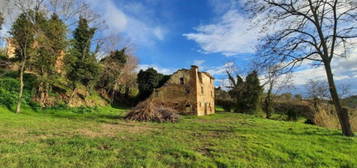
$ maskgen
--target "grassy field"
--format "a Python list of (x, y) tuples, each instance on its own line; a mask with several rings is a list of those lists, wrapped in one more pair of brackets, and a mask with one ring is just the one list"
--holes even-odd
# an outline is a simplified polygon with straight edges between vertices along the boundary
[(143, 123), (122, 120), (122, 116), (126, 113), (124, 109), (115, 109), (110, 107), (87, 109), (62, 109), (32, 110), (28, 108), (21, 114), (15, 114), (0, 105), (0, 167), (77, 167), (210, 167), (250, 167), (254, 168), (261, 167), (268, 168), (291, 167), (295, 168), (302, 167), (340, 167), (347, 168), (357, 167), (357, 138), (349, 138), (341, 136), (340, 132), (336, 130), (331, 130), (299, 123), (276, 121), (253, 117), (248, 115), (229, 113), (219, 113), (214, 115), (201, 117), (187, 116), (181, 119), (180, 123)]

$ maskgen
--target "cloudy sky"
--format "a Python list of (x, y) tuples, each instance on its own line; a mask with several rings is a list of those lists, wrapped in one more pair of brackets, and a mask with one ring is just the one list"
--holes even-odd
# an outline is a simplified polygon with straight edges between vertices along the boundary
[[(193, 64), (199, 65), (201, 70), (208, 71), (216, 77), (216, 86), (225, 78), (225, 68), (235, 64), (239, 70), (247, 70), (250, 60), (254, 59), (255, 51), (255, 46), (258, 42), (257, 39), (262, 35), (258, 33), (259, 27), (254, 26), (241, 9), (239, 1), (231, 0), (121, 0), (86, 0), (105, 20), (108, 25), (108, 29), (102, 35), (112, 33), (119, 34), (122, 41), (130, 45), (138, 59), (141, 68), (153, 67), (166, 74), (171, 73), (181, 68), (188, 68)], [(351, 86), (353, 92), (357, 94), (357, 51), (355, 48), (349, 57), (337, 59), (333, 62), (334, 73), (338, 84), (346, 84)], [(312, 68), (306, 64), (294, 73), (293, 81), (297, 86), (301, 86), (311, 79), (316, 79), (325, 80), (325, 74), (322, 67)]]

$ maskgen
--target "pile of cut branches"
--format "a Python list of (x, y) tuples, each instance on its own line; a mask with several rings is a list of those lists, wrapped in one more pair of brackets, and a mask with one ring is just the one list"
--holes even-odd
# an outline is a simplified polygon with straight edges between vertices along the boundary
[(145, 121), (166, 122), (177, 122), (180, 116), (176, 113), (178, 112), (172, 108), (168, 107), (166, 107), (160, 103), (156, 103), (150, 99), (147, 100), (140, 103), (129, 112), (125, 118), (125, 119), (139, 121)]

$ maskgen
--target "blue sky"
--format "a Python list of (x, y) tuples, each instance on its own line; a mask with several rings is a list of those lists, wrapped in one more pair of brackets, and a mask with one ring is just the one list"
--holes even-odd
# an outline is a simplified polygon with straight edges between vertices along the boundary
[[(221, 48), (209, 47), (209, 45), (219, 45), (218, 43), (214, 44), (206, 44), (205, 41), (215, 41), (214, 37), (211, 38), (204, 35), (206, 28), (222, 21), (222, 17), (226, 15), (229, 10), (232, 17), (239, 14), (239, 4), (229, 0), (133, 0), (129, 1), (117, 0), (105, 0), (101, 1), (91, 0), (86, 0), (98, 11), (103, 11), (102, 15), (109, 26), (109, 30), (105, 30), (111, 33), (115, 32), (119, 33), (122, 40), (133, 49), (134, 53), (139, 59), (140, 68), (154, 67), (163, 73), (169, 74), (181, 68), (188, 68), (194, 64), (199, 65), (202, 70), (212, 73), (217, 79), (216, 85), (219, 85), (221, 79), (225, 78), (225, 68), (234, 62), (240, 67), (245, 68), (249, 59), (253, 54), (253, 45), (248, 45), (238, 46), (239, 40), (233, 40), (233, 45), (227, 45), (227, 42), (220, 44), (228, 46), (228, 48)], [(242, 34), (246, 27), (238, 28)], [(240, 20), (243, 17), (239, 16)]]
[[(259, 32), (260, 27), (247, 18), (240, 6), (242, 1), (236, 0), (84, 0), (89, 4), (92, 9), (101, 15), (106, 24), (107, 29), (104, 29), (97, 33), (97, 38), (108, 36), (114, 36), (119, 38), (120, 43), (117, 47), (129, 46), (134, 55), (139, 59), (139, 68), (144, 69), (149, 67), (153, 67), (162, 73), (169, 74), (181, 68), (188, 68), (193, 64), (200, 66), (201, 70), (209, 72), (215, 76), (217, 86), (225, 82), (226, 75), (225, 70), (234, 64), (240, 72), (248, 70), (250, 61), (254, 59), (255, 51), (255, 45), (258, 44), (258, 39), (265, 34)], [(333, 63), (334, 74), (337, 85), (349, 85), (353, 94), (357, 94), (357, 47), (355, 46), (348, 58), (336, 58)], [(313, 68), (307, 62), (293, 74), (292, 83), (296, 85), (299, 92), (304, 92), (303, 85), (311, 79), (318, 80), (326, 80), (325, 73), (323, 67)], [(0, 34), (5, 34), (9, 30), (9, 26), (5, 27)], [(0, 0), (0, 10), (2, 5), (4, 0)]]
[[(139, 68), (153, 67), (163, 73), (169, 74), (181, 68), (188, 68), (193, 64), (199, 65), (202, 70), (212, 73), (216, 78), (216, 85), (221, 85), (226, 77), (225, 73), (225, 69), (233, 64), (238, 68), (238, 71), (246, 71), (249, 67), (250, 60), (254, 58), (255, 51), (254, 47), (258, 42), (258, 38), (263, 35), (259, 32), (259, 27), (253, 24), (245, 15), (240, 5), (240, 1), (230, 0), (132, 0), (128, 1), (120, 0), (86, 0), (95, 8), (101, 11), (111, 31), (117, 32), (126, 43), (133, 48), (134, 53), (139, 59)], [(353, 49), (348, 59), (342, 58), (335, 60), (333, 65), (336, 80), (338, 85), (349, 85), (352, 93), (357, 93), (357, 65), (357, 50)], [(293, 74), (292, 83), (296, 85), (299, 91), (297, 92), (304, 92), (303, 86), (309, 79), (320, 80), (326, 80), (325, 73), (323, 67), (315, 68), (307, 65), (310, 63), (305, 63), (302, 67)]]

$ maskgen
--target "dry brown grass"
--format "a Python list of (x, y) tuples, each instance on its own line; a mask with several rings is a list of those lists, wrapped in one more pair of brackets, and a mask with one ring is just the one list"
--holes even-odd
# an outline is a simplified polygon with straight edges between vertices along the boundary
[[(316, 124), (317, 125), (328, 128), (336, 129), (340, 129), (340, 125), (337, 114), (336, 113), (334, 109), (333, 105), (328, 104), (324, 104), (319, 106), (319, 112), (315, 113), (314, 116), (314, 121)], [(353, 131), (357, 131), (357, 110), (349, 108), (348, 110), (350, 115), (350, 120), (352, 128)]]
[(126, 132), (133, 133), (138, 133), (140, 134), (152, 131), (156, 129), (156, 128), (143, 125), (139, 125), (135, 123), (131, 122), (128, 122), (124, 124), (123, 123), (119, 124), (102, 124), (96, 129), (84, 128), (75, 130), (76, 134), (82, 135), (90, 137), (114, 137), (118, 135), (118, 133)]

